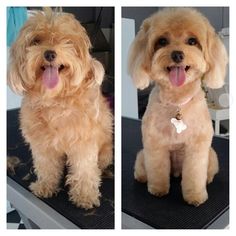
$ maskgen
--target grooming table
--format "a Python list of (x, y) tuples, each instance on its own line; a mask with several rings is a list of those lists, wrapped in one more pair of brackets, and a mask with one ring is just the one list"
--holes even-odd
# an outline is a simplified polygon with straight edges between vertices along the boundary
[(141, 121), (126, 118), (122, 118), (122, 123), (122, 228), (136, 228), (179, 229), (186, 229), (225, 228), (229, 223), (229, 140), (224, 138), (214, 137), (213, 142), (213, 146), (218, 155), (219, 161), (220, 171), (215, 177), (213, 182), (207, 188), (209, 196), (208, 201), (198, 207), (196, 207), (189, 205), (183, 200), (181, 191), (180, 178), (171, 178), (171, 185), (169, 194), (161, 198), (156, 197), (148, 193), (146, 184), (138, 183), (133, 177), (136, 154), (142, 147), (141, 134)]
[(7, 154), (11, 159), (14, 155), (20, 159), (20, 163), (15, 170), (16, 173), (8, 171), (7, 184), (7, 196), (8, 200), (19, 213), (27, 229), (28, 228), (55, 229), (114, 229), (114, 182), (113, 177), (107, 178), (103, 178), (100, 190), (102, 194), (101, 203), (100, 207), (89, 210), (85, 210), (80, 208), (76, 208), (72, 203), (68, 201), (68, 189), (64, 187), (64, 182), (61, 186), (61, 190), (56, 197), (45, 199), (40, 199), (31, 193), (28, 187), (31, 182), (36, 179), (35, 175), (33, 173), (31, 152), (29, 151), (29, 147), (24, 142), (19, 129), (19, 109), (7, 111)]

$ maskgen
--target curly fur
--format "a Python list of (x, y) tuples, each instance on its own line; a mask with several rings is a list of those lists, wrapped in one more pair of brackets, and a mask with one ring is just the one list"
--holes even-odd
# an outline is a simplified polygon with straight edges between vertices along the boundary
[[(49, 8), (43, 12), (38, 12), (28, 19), (11, 49), (10, 66), (8, 73), (8, 81), (10, 86), (15, 92), (23, 95), (23, 100), (20, 115), (22, 133), (26, 141), (30, 144), (37, 181), (29, 186), (38, 197), (49, 197), (58, 192), (59, 185), (65, 165), (69, 167), (66, 183), (70, 188), (69, 192), (70, 200), (77, 206), (87, 209), (100, 204), (100, 196), (99, 187), (101, 183), (101, 174), (112, 162), (112, 117), (107, 104), (100, 91), (100, 87), (104, 74), (103, 66), (88, 53), (91, 46), (90, 41), (85, 30), (73, 15), (60, 12), (53, 12)], [(55, 88), (49, 90), (42, 82), (42, 74), (44, 65), (63, 65), (63, 69), (59, 71), (59, 81)], [(57, 55), (53, 62), (48, 62), (44, 57), (45, 50), (54, 50)]]

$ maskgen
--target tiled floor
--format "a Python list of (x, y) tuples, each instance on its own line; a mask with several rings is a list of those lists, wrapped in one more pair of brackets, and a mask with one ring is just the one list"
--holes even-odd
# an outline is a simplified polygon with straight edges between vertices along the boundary
[(9, 203), (7, 205), (7, 229), (25, 229), (25, 227), (19, 215), (15, 209), (13, 207), (12, 209)]

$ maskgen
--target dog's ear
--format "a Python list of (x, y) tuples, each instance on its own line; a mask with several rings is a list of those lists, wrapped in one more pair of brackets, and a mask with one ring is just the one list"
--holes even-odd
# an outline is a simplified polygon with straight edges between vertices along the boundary
[(16, 93), (20, 95), (27, 91), (30, 81), (27, 81), (25, 69), (25, 57), (26, 53), (25, 48), (26, 48), (25, 44), (25, 40), (22, 32), (25, 30), (25, 26), (22, 30), (21, 28), (20, 34), (16, 40), (13, 44), (10, 50), (10, 54), (7, 73), (7, 81), (10, 88)]
[[(88, 62), (90, 62), (90, 57), (89, 50), (90, 50), (92, 46), (88, 35), (85, 28), (81, 25), (79, 21), (75, 20), (74, 22), (76, 27), (74, 29), (76, 33), (75, 36), (75, 42), (76, 42), (75, 46), (78, 53), (82, 60), (87, 63)], [(73, 17), (75, 19), (73, 15), (70, 17)], [(73, 31), (72, 34), (73, 36)]]
[(207, 63), (208, 69), (204, 76), (204, 83), (205, 83), (207, 87), (215, 89), (223, 86), (226, 74), (226, 67), (228, 62), (228, 58), (226, 50), (224, 45), (219, 37), (211, 26), (209, 26), (207, 37), (207, 41), (205, 51), (204, 53), (205, 59)]
[(97, 84), (101, 85), (104, 77), (104, 72), (105, 74), (104, 68), (100, 62), (94, 59), (92, 59), (92, 70), (94, 78)]
[(23, 81), (18, 68), (15, 62), (11, 62), (8, 68), (7, 75), (7, 81), (10, 88), (16, 93), (20, 95), (22, 95), (26, 89), (23, 83)]
[(150, 56), (147, 49), (148, 45), (148, 33), (150, 26), (150, 20), (148, 17), (142, 24), (140, 30), (131, 46), (129, 54), (128, 67), (129, 74), (130, 74), (137, 88), (142, 89), (143, 89), (149, 86), (150, 82), (149, 72), (150, 68)]

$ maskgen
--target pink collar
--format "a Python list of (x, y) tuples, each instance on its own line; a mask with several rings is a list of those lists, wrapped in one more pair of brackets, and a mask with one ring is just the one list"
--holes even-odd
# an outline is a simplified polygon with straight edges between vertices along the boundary
[[(185, 105), (191, 101), (194, 97), (196, 94), (194, 94), (194, 95), (189, 97), (183, 102), (179, 104), (170, 102), (167, 102), (164, 104), (169, 105), (176, 106), (177, 107), (181, 107)], [(159, 97), (160, 102), (163, 103), (160, 99)]]
[(190, 102), (193, 98), (195, 96), (192, 96), (190, 97), (183, 102), (179, 104), (175, 104), (176, 106), (180, 107), (185, 105)]

